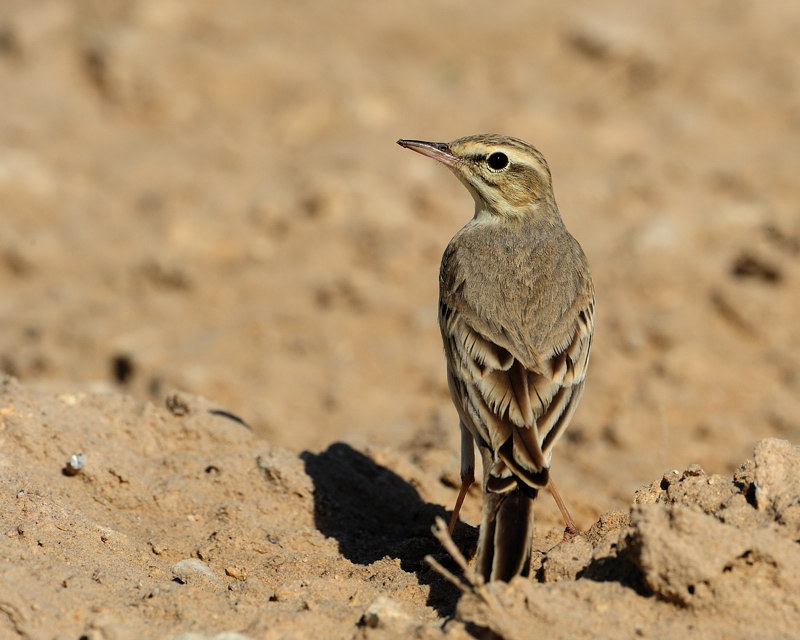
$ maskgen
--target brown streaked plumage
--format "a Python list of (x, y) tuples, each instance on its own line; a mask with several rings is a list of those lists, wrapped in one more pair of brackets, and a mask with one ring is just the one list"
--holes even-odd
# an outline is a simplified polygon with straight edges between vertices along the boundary
[(532, 502), (540, 490), (549, 486), (570, 527), (574, 526), (548, 476), (553, 448), (569, 424), (583, 390), (593, 330), (594, 290), (587, 261), (582, 249), (563, 224), (553, 195), (550, 171), (542, 153), (521, 140), (493, 134), (467, 136), (446, 144), (402, 139), (397, 143), (446, 164), (471, 193), (476, 204), (473, 218), (452, 238), (444, 253), (440, 273), (439, 321), (445, 350), (450, 391), (459, 416), (462, 439), (461, 489), (451, 521), (451, 531), (467, 490), (474, 480), (474, 446), (482, 456), (484, 498), (476, 564), (485, 580), (507, 580), (528, 570), (533, 526)]

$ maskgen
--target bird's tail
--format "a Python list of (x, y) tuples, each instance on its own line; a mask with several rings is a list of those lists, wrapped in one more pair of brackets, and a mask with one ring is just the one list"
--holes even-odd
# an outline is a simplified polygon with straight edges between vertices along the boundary
[(531, 552), (534, 518), (532, 505), (538, 491), (526, 486), (524, 492), (518, 485), (510, 490), (500, 493), (488, 493), (484, 495), (482, 516), (476, 560), (476, 569), (487, 582), (494, 580), (510, 581), (514, 577), (528, 571)]

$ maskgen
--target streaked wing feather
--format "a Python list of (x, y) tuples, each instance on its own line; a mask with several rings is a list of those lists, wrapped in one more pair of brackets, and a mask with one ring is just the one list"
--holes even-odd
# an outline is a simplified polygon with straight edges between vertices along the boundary
[(508, 474), (514, 474), (533, 487), (542, 487), (547, 480), (546, 472), (553, 447), (569, 423), (582, 391), (587, 368), (593, 328), (593, 298), (577, 314), (571, 336), (562, 349), (545, 357), (539, 371), (524, 367), (523, 360), (474, 329), (464, 316), (444, 302), (440, 302), (440, 320), (451, 381), (451, 391), (462, 419), (478, 442), (490, 447), (497, 457), (491, 472), (502, 486), (513, 486), (506, 481)]

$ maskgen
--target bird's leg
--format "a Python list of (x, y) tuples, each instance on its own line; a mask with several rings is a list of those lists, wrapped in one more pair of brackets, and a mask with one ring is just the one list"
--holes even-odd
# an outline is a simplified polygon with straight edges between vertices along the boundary
[(461, 476), (461, 487), (453, 510), (448, 529), (449, 533), (452, 535), (457, 522), (459, 513), (466, 495), (469, 489), (474, 482), (474, 470), (470, 469), (468, 473), (465, 474), (463, 470)]
[(555, 485), (551, 476), (549, 481), (547, 487), (554, 499), (560, 511), (566, 526), (563, 539), (568, 540), (572, 538), (580, 532), (580, 530), (571, 515)]
[(467, 429), (461, 420), (459, 424), (461, 433), (461, 467), (460, 471), (461, 485), (459, 493), (453, 510), (448, 529), (451, 536), (457, 523), (459, 513), (466, 495), (469, 489), (474, 482), (474, 467), (475, 463), (474, 442), (471, 434)]

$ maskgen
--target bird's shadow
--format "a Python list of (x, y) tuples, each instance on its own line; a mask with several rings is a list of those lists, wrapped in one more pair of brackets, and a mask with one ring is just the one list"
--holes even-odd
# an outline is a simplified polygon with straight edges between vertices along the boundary
[[(322, 533), (337, 540), (341, 553), (354, 564), (368, 565), (387, 556), (398, 559), (403, 570), (414, 573), (420, 583), (430, 585), (428, 604), (443, 616), (452, 616), (460, 592), (426, 564), (423, 558), (430, 554), (445, 565), (450, 564), (450, 560), (430, 531), (436, 516), (446, 518), (444, 507), (423, 501), (415, 488), (401, 477), (344, 443), (335, 443), (319, 454), (303, 452), (300, 457), (304, 461), (306, 472), (314, 484), (315, 524)], [(460, 527), (460, 533), (465, 534), (467, 545), (473, 531), (465, 532)]]

